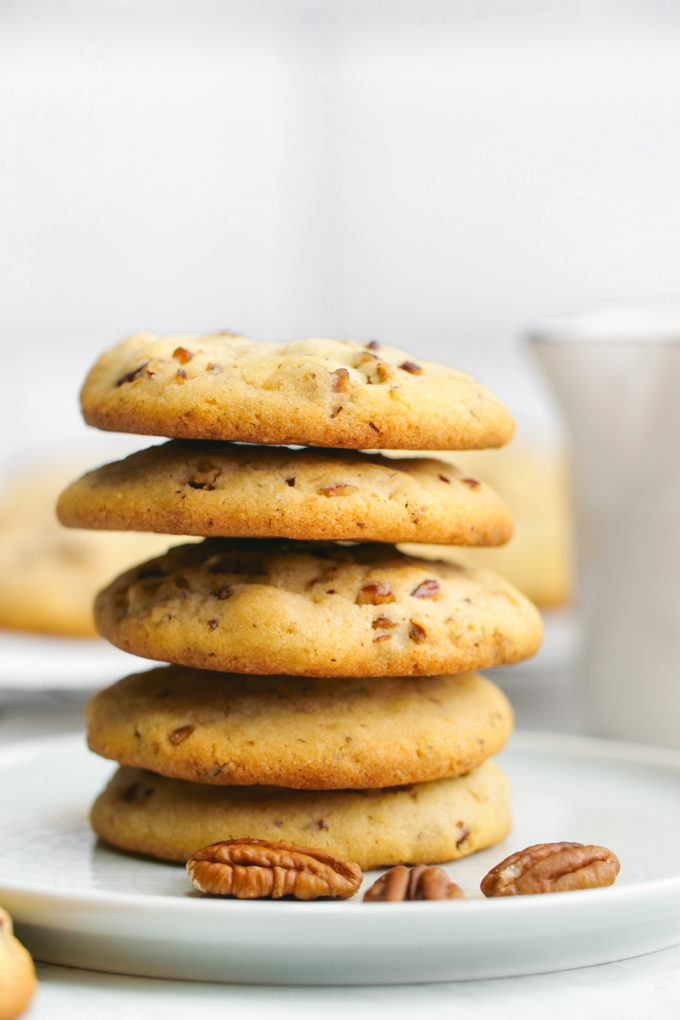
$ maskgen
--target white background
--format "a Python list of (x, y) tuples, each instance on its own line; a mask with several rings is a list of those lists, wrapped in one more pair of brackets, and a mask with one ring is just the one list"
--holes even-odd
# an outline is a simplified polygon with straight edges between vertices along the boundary
[[(312, 334), (380, 338), (477, 373), (506, 399), (521, 420), (545, 428), (552, 424), (547, 392), (519, 342), (526, 327), (540, 318), (608, 300), (680, 293), (680, 3), (670, 0), (205, 0), (0, 0), (0, 462), (86, 440), (77, 407), (77, 388), (97, 353), (135, 329), (184, 330), (238, 329), (259, 337), (287, 338)], [(312, 990), (194, 988), (44, 968), (33, 1017), (114, 1016), (166, 1016), (208, 1003), (246, 1015), (399, 1015), (429, 1008), (451, 1016), (467, 1003), (481, 1017), (562, 1015), (677, 1016), (677, 950), (624, 963), (535, 978), (406, 989)], [(105, 459), (115, 438), (92, 432), (88, 440), (94, 459)], [(15, 717), (5, 719), (7, 734), (22, 735)]]
[(546, 418), (547, 396), (518, 339), (527, 325), (545, 316), (616, 298), (680, 291), (680, 4), (637, 0), (392, 0), (4, 0), (0, 5), (0, 335), (5, 375), (0, 413), (0, 453), (84, 437), (75, 393), (97, 353), (134, 329), (180, 330), (238, 329), (257, 337), (334, 336), (378, 337), (475, 372), (530, 421)]

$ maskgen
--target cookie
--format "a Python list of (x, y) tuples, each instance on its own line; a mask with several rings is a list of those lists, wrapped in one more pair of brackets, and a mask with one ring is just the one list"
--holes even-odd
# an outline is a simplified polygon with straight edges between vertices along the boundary
[(97, 596), (94, 615), (100, 633), (119, 648), (148, 658), (226, 672), (345, 677), (426, 675), (461, 672), (514, 662), (533, 654), (541, 643), (541, 619), (535, 607), (513, 587), (490, 571), (462, 569), (452, 564), (409, 557), (389, 545), (371, 544), (348, 546), (331, 543), (296, 543), (277, 540), (210, 539), (200, 543), (180, 546), (121, 575)]
[(12, 920), (4, 910), (0, 907), (0, 1020), (14, 1020), (27, 1006), (34, 993), (36, 986), (36, 979), (34, 965), (29, 953), (13, 934)]
[(87, 707), (89, 748), (100, 755), (173, 778), (218, 785), (269, 785), (312, 790), (381, 787), (448, 777), (468, 772), (501, 749), (511, 732), (513, 719), (509, 702), (497, 687), (479, 674), (408, 678), (334, 679), (226, 674), (170, 666), (130, 676), (94, 696)]
[(487, 485), (438, 460), (421, 458), (398, 459), (338, 450), (302, 449), (177, 440), (139, 452), (89, 472), (69, 486), (61, 495), (57, 509), (60, 521), (69, 527), (161, 532), (172, 534), (398, 542), (403, 541), (483, 545), (504, 543), (512, 534), (512, 520), (508, 508)]
[(488, 390), (469, 375), (434, 362), (415, 360), (404, 351), (380, 344), (312, 338), (288, 343), (260, 342), (227, 332), (208, 335), (137, 333), (103, 354), (91, 369), (81, 391), (81, 405), (85, 421), (101, 429), (180, 438), (238, 440), (254, 443), (380, 449), (463, 449), (501, 446), (511, 438), (515, 426), (507, 408)]
[(58, 493), (73, 472), (73, 465), (53, 468), (35, 467), (32, 471), (18, 474), (10, 479), (0, 497), (0, 628), (73, 637), (97, 637), (92, 612), (92, 603), (98, 590), (125, 566), (162, 552), (171, 544), (169, 538), (150, 535), (102, 533), (80, 530), (65, 530), (55, 518), (54, 506)]
[(496, 843), (506, 836), (510, 827), (510, 796), (508, 780), (491, 759), (465, 776), (385, 789), (354, 791), (296, 791), (265, 787), (220, 787), (175, 780), (127, 766), (120, 767), (93, 806), (90, 822), (99, 837), (119, 848), (167, 860), (184, 861), (199, 848), (221, 840), (249, 837), (322, 849), (359, 864), (364, 869), (401, 863), (430, 863), (456, 859)]

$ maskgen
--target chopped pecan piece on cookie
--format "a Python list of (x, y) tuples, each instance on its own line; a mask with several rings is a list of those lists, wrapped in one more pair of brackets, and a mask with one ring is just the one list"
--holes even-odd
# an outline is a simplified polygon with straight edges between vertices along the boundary
[(559, 842), (534, 845), (510, 855), (493, 868), (483, 879), (480, 888), (486, 897), (499, 896), (537, 894), (568, 891), (606, 886), (613, 884), (620, 869), (620, 862), (612, 851), (604, 847), (570, 842)]
[(440, 867), (421, 865), (410, 868), (399, 864), (383, 874), (367, 891), (364, 896), (364, 902), (401, 902), (411, 900), (435, 900), (466, 899), (462, 890), (456, 883), (452, 882), (444, 869)]
[(358, 486), (346, 483), (338, 483), (330, 486), (326, 486), (319, 489), (319, 494), (328, 497), (335, 497), (352, 495), (358, 492), (359, 490)]
[(411, 597), (422, 598), (437, 598), (441, 593), (441, 589), (438, 581), (431, 579), (426, 579), (417, 586), (411, 593)]
[(305, 901), (320, 897), (348, 899), (358, 890), (362, 879), (362, 872), (359, 866), (321, 850), (250, 838), (243, 838), (214, 843), (195, 852), (187, 862), (186, 867), (193, 886), (201, 892), (247, 899), (293, 897)]
[(366, 584), (361, 587), (358, 592), (355, 599), (355, 603), (359, 605), (377, 605), (395, 602), (396, 599), (389, 583), (383, 580), (378, 580)]

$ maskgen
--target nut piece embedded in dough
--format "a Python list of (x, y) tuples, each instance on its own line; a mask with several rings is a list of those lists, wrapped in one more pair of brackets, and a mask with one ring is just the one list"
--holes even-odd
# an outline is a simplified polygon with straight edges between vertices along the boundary
[(486, 897), (550, 893), (608, 886), (613, 883), (620, 869), (620, 862), (613, 852), (604, 847), (570, 842), (560, 842), (534, 845), (510, 855), (493, 868), (481, 882), (481, 890)]
[(243, 838), (215, 843), (196, 851), (187, 862), (186, 867), (193, 886), (201, 892), (247, 899), (292, 896), (305, 901), (323, 897), (347, 899), (356, 893), (362, 880), (362, 872), (357, 864), (345, 861), (327, 852), (307, 847), (299, 847), (252, 838)]
[(418, 865), (409, 869), (403, 865), (397, 865), (382, 875), (367, 891), (364, 896), (364, 902), (401, 902), (409, 900), (434, 900), (465, 899), (464, 893), (456, 883), (452, 882), (444, 869), (433, 866)]

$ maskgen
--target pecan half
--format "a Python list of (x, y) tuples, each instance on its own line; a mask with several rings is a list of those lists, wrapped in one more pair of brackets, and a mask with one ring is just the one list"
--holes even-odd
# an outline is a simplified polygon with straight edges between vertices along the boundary
[(613, 852), (604, 847), (570, 842), (558, 842), (534, 845), (510, 855), (493, 868), (482, 881), (481, 889), (485, 896), (500, 896), (534, 894), (577, 890), (612, 885), (620, 869), (620, 862)]
[(447, 873), (440, 867), (418, 865), (409, 869), (403, 865), (398, 865), (382, 875), (367, 891), (364, 896), (364, 902), (401, 902), (409, 900), (431, 900), (464, 899), (465, 895), (459, 886), (451, 881)]
[(388, 581), (376, 581), (367, 583), (359, 589), (355, 601), (356, 604), (361, 605), (367, 604), (372, 605), (376, 605), (395, 602), (396, 600)]
[(309, 900), (321, 897), (347, 898), (355, 894), (362, 880), (362, 872), (357, 864), (345, 861), (327, 852), (313, 848), (299, 847), (252, 838), (243, 838), (215, 843), (196, 851), (187, 862), (186, 867), (193, 886), (201, 892), (249, 899), (270, 897), (277, 898), (290, 895), (298, 899)]

